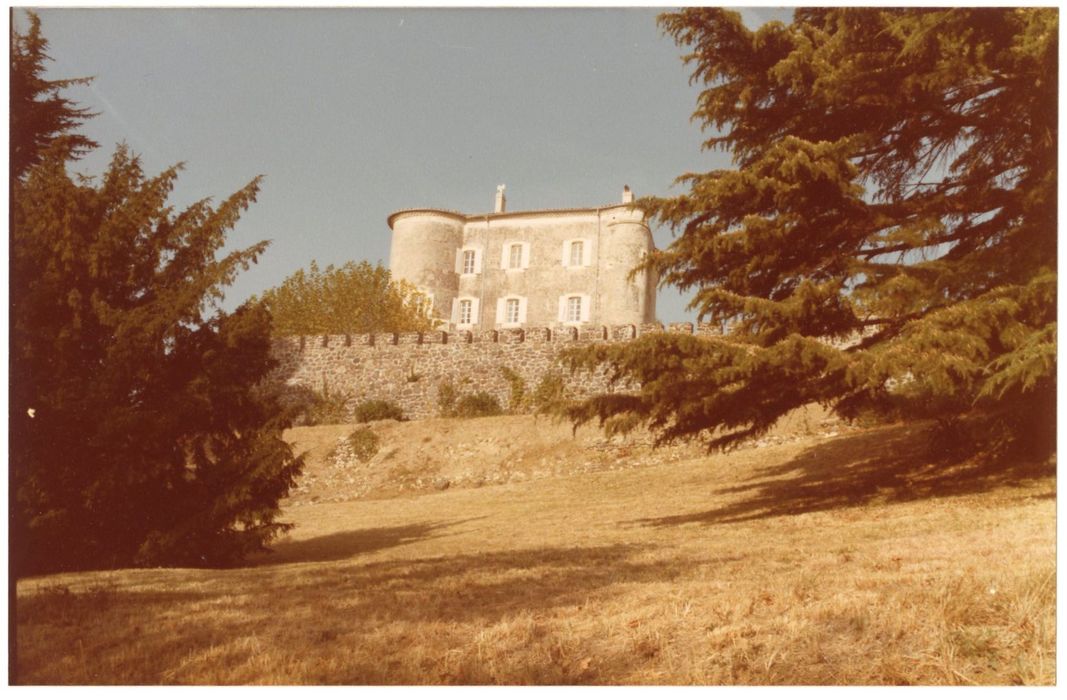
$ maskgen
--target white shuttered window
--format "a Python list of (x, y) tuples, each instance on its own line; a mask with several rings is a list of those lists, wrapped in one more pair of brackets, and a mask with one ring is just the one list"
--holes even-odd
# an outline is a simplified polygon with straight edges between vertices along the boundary
[(477, 324), (478, 320), (479, 306), (478, 298), (460, 298), (453, 300), (451, 319), (453, 323), (460, 327), (468, 327)]
[(559, 296), (559, 313), (558, 318), (559, 322), (567, 324), (576, 323), (584, 323), (589, 321), (591, 309), (591, 301), (589, 296), (585, 294), (575, 293)]
[(566, 321), (571, 322), (581, 322), (582, 300), (580, 296), (571, 296), (567, 298), (566, 315)]
[(496, 322), (504, 326), (517, 326), (526, 322), (527, 299), (523, 297), (514, 296), (498, 298), (497, 307)]
[(583, 257), (583, 252), (584, 242), (579, 240), (577, 241), (572, 241), (570, 245), (570, 266), (578, 266), (582, 265)]
[(456, 266), (455, 270), (457, 274), (462, 274), (466, 275), (473, 274), (477, 274), (482, 272), (482, 253), (480, 249), (476, 248), (466, 248), (462, 249), (458, 249), (456, 255)]
[(518, 241), (508, 241), (503, 244), (501, 251), (500, 268), (506, 270), (522, 270), (529, 267), (530, 247), (529, 243)]
[(563, 242), (561, 261), (562, 265), (566, 268), (576, 268), (590, 266), (592, 262), (591, 257), (591, 242), (587, 239), (568, 239)]

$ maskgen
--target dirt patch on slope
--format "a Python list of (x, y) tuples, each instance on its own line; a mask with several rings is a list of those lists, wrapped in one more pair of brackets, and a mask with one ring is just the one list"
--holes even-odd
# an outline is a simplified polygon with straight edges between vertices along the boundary
[[(653, 450), (651, 436), (645, 431), (609, 438), (593, 425), (573, 430), (570, 424), (543, 417), (522, 415), (471, 419), (438, 418), (414, 421), (380, 421), (364, 425), (333, 425), (293, 428), (285, 434), (299, 452), (305, 452), (306, 470), (289, 496), (288, 505), (372, 498), (389, 498), (414, 492), (477, 487), (593, 472), (626, 470), (694, 458), (706, 453), (704, 445), (698, 442), (670, 445)], [(808, 406), (785, 416), (768, 435), (740, 447), (750, 449), (788, 442), (810, 436), (832, 436), (849, 428), (819, 406)], [(372, 430), (380, 440), (378, 452), (364, 462), (347, 450), (343, 440), (355, 430), (362, 428)]]

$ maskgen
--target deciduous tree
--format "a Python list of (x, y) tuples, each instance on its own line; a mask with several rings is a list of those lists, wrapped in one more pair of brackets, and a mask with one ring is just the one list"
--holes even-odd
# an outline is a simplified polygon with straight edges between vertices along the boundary
[(392, 280), (388, 269), (363, 261), (358, 263), (350, 262), (338, 267), (330, 265), (322, 270), (313, 260), (307, 271), (301, 269), (289, 276), (280, 285), (265, 292), (261, 297), (274, 318), (274, 334), (280, 336), (383, 332), (425, 331), (431, 328), (432, 322), (425, 310), (425, 299), (408, 286)]
[(571, 412), (576, 420), (600, 419), (616, 429), (647, 420), (664, 440), (704, 433), (712, 446), (727, 447), (767, 430), (785, 412), (809, 402), (823, 402), (849, 418), (864, 412), (940, 419), (947, 424), (967, 415), (979, 422), (988, 448), (1022, 444), (1046, 452), (1054, 440), (1055, 352), (1058, 13), (1055, 9), (1010, 8), (898, 9), (869, 8), (797, 9), (790, 25), (773, 21), (752, 32), (734, 11), (706, 8), (664, 14), (660, 24), (686, 51), (694, 82), (704, 85), (693, 118), (712, 132), (704, 146), (729, 150), (736, 168), (681, 176), (689, 191), (679, 197), (646, 199), (641, 204), (677, 233), (673, 243), (647, 260), (664, 282), (694, 292), (691, 309), (729, 330), (719, 339), (650, 335), (635, 343), (571, 354), (576, 367), (608, 362), (618, 377), (640, 381), (640, 391), (597, 397)]

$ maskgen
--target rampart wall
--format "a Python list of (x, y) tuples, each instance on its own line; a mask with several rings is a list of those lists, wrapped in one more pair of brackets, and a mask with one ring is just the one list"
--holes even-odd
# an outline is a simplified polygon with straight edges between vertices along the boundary
[(577, 398), (610, 391), (604, 372), (571, 374), (557, 361), (560, 349), (585, 344), (627, 341), (648, 333), (665, 332), (712, 336), (720, 334), (719, 326), (685, 323), (610, 326), (512, 329), (474, 332), (391, 333), (280, 338), (274, 342), (274, 355), (280, 364), (271, 378), (294, 388), (348, 396), (350, 408), (364, 400), (383, 399), (398, 403), (409, 418), (424, 418), (439, 414), (438, 387), (450, 382), (461, 395), (484, 391), (495, 396), (503, 408), (509, 407), (511, 386), (501, 370), (506, 367), (521, 376), (527, 392), (532, 392), (547, 373), (559, 371), (569, 395)]

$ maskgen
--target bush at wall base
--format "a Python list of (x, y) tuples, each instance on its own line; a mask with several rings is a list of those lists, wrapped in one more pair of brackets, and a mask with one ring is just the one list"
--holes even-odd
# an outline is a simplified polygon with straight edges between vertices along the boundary
[(399, 405), (390, 401), (376, 399), (362, 402), (356, 406), (353, 412), (353, 416), (356, 422), (363, 423), (379, 420), (384, 420), (388, 419), (400, 421), (405, 420), (403, 411)]
[(497, 399), (487, 392), (477, 392), (477, 393), (461, 396), (455, 403), (454, 416), (466, 418), (499, 415), (504, 412)]

